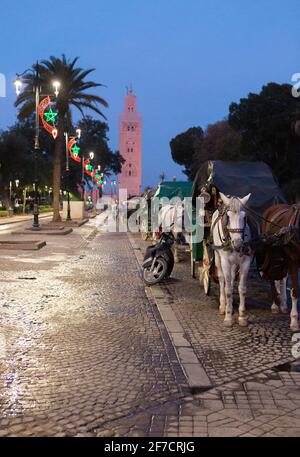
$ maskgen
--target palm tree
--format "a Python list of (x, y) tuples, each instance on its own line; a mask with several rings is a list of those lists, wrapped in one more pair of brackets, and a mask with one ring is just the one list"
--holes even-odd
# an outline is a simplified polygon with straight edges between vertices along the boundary
[[(69, 129), (72, 124), (71, 107), (77, 108), (84, 117), (84, 109), (90, 109), (106, 119), (106, 118), (99, 108), (99, 104), (108, 108), (108, 104), (101, 96), (85, 93), (86, 90), (97, 88), (104, 85), (90, 81), (85, 81), (86, 77), (95, 69), (84, 70), (76, 65), (78, 57), (70, 60), (63, 54), (61, 58), (50, 56), (49, 60), (44, 60), (40, 63), (32, 66), (34, 72), (38, 69), (39, 80), (39, 84), (44, 91), (56, 80), (60, 82), (60, 91), (56, 102), (57, 120), (57, 126), (58, 134), (55, 140), (53, 176), (53, 222), (59, 222), (61, 219), (59, 211), (59, 200), (61, 180), (61, 160), (64, 143), (64, 133), (65, 129)], [(18, 97), (14, 106), (20, 106), (18, 117), (22, 120), (35, 111), (35, 99), (33, 89), (36, 83), (34, 75), (29, 72), (24, 75), (25, 89)]]

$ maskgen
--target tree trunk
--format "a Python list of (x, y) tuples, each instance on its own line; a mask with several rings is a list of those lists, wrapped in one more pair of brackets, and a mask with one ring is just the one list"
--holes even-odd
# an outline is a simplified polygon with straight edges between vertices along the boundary
[(63, 132), (63, 120), (59, 117), (58, 124), (58, 135), (55, 141), (54, 159), (53, 178), (53, 217), (52, 222), (61, 222), (60, 209), (60, 198), (61, 176), (61, 166), (62, 148), (64, 143)]

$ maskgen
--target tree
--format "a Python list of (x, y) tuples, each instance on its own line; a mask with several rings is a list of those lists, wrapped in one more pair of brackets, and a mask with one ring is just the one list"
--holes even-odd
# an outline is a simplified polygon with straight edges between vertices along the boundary
[[(61, 220), (59, 212), (59, 199), (61, 183), (61, 162), (62, 152), (65, 148), (64, 137), (64, 131), (69, 130), (72, 124), (71, 107), (77, 108), (84, 117), (84, 108), (90, 109), (105, 118), (104, 114), (99, 110), (99, 105), (108, 107), (107, 102), (100, 96), (86, 93), (87, 90), (103, 86), (92, 81), (86, 81), (86, 77), (95, 69), (84, 70), (76, 65), (78, 58), (69, 61), (63, 53), (61, 58), (50, 56), (49, 60), (44, 60), (39, 64), (32, 65), (34, 71), (38, 70), (40, 79), (39, 83), (42, 88), (49, 87), (54, 80), (58, 80), (61, 85), (60, 92), (56, 102), (58, 135), (55, 141), (54, 156), (53, 179), (53, 222)], [(35, 106), (33, 88), (35, 84), (35, 76), (28, 72), (24, 77), (26, 84), (25, 90), (17, 98), (15, 105), (20, 107), (19, 114), (19, 119), (23, 119), (35, 111)]]
[(299, 100), (293, 97), (291, 93), (291, 86), (288, 84), (282, 84), (270, 83), (262, 87), (260, 94), (250, 93), (247, 98), (242, 98), (239, 103), (232, 103), (229, 108), (229, 125), (241, 135), (241, 155), (244, 159), (253, 160), (261, 160), (270, 165), (282, 186), (291, 181), (295, 182), (299, 181), (300, 159), (300, 141), (296, 134), (295, 129), (296, 122), (300, 117), (300, 107)]
[[(88, 115), (76, 125), (81, 131), (81, 138), (79, 143), (80, 149), (80, 156), (88, 158), (88, 152), (93, 151), (94, 153), (94, 157), (92, 164), (96, 169), (99, 164), (101, 168), (100, 172), (109, 177), (112, 174), (117, 174), (121, 172), (122, 165), (125, 161), (118, 150), (114, 152), (109, 148), (107, 135), (109, 128), (107, 123), (94, 119)], [(69, 161), (70, 171), (69, 190), (76, 194), (78, 193), (78, 184), (81, 183), (82, 177), (82, 166), (72, 160)], [(63, 173), (63, 179), (65, 174)], [(64, 187), (66, 188), (66, 183)]]
[(194, 154), (197, 148), (201, 143), (203, 139), (203, 131), (201, 127), (193, 127), (178, 135), (170, 141), (170, 145), (172, 157), (175, 162), (183, 166), (184, 166), (184, 173), (189, 177), (191, 177), (191, 170), (194, 160)]
[[(10, 181), (20, 180), (20, 187), (32, 186), (34, 179), (34, 158), (32, 153), (33, 149), (34, 127), (34, 119), (30, 117), (24, 121), (18, 122), (5, 131), (0, 133), (0, 190), (2, 199), (7, 207), (9, 204), (9, 195), (8, 193)], [(46, 133), (41, 133), (41, 152), (38, 157), (39, 176), (41, 185), (49, 185), (52, 178), (52, 160), (53, 154), (50, 146), (52, 143), (49, 137)]]
[(193, 158), (193, 164), (191, 168), (191, 177), (194, 177), (201, 164), (208, 160), (241, 160), (240, 151), (241, 138), (240, 134), (230, 127), (226, 118), (222, 121), (219, 121), (213, 124), (210, 124), (205, 131), (201, 142), (196, 143), (195, 148), (195, 152)]
[(113, 152), (109, 147), (107, 134), (109, 130), (108, 124), (102, 121), (96, 120), (89, 116), (88, 116), (78, 123), (77, 128), (80, 128), (82, 132), (82, 138), (80, 142), (82, 152), (94, 151), (95, 155), (94, 159), (94, 163), (101, 166), (101, 172), (109, 176), (109, 175), (113, 173), (117, 174), (121, 172), (122, 166), (125, 161), (124, 159), (118, 151)]

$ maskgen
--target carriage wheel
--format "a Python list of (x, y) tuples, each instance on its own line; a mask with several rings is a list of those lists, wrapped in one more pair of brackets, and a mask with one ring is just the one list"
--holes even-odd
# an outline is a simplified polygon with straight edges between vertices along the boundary
[(202, 280), (205, 294), (208, 296), (210, 293), (211, 282), (210, 271), (210, 266), (211, 266), (207, 248), (206, 243), (207, 242), (203, 241), (203, 261)]
[(191, 258), (190, 256), (191, 266), (191, 276), (194, 278), (196, 278), (196, 262), (193, 257), (193, 252), (191, 248), (190, 254)]

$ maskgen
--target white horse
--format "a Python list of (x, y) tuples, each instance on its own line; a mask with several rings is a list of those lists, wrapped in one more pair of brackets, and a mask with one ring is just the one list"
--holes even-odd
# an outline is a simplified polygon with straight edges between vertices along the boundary
[(238, 287), (240, 300), (239, 307), (239, 316), (238, 321), (241, 326), (247, 326), (248, 322), (246, 314), (245, 301), (247, 287), (247, 278), (253, 256), (249, 248), (245, 243), (251, 240), (250, 229), (247, 223), (244, 207), (252, 194), (249, 194), (243, 198), (233, 197), (226, 197), (223, 193), (219, 193), (225, 206), (223, 211), (218, 209), (213, 215), (211, 227), (215, 253), (215, 264), (217, 268), (220, 288), (220, 314), (225, 314), (224, 325), (231, 327), (233, 322), (233, 308), (232, 304), (233, 300), (233, 286), (237, 267), (239, 267), (239, 285)]
[[(175, 240), (177, 240), (179, 236), (182, 236), (184, 241), (186, 241), (185, 232), (183, 225), (184, 213), (184, 208), (182, 202), (179, 201), (174, 204), (169, 204), (163, 205), (159, 212), (158, 217), (158, 224), (162, 232), (171, 232), (174, 236)], [(174, 259), (175, 263), (179, 262), (178, 251), (178, 246), (176, 241), (173, 246), (174, 246)]]

